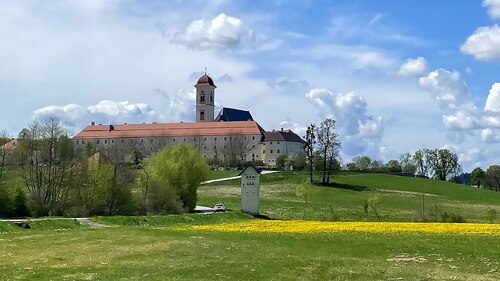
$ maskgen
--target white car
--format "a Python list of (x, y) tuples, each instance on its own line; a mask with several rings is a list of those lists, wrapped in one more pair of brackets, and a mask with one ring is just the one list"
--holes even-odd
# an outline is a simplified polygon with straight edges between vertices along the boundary
[(218, 204), (215, 204), (214, 208), (214, 212), (225, 212), (226, 209), (225, 208), (224, 204), (220, 203), (216, 203)]

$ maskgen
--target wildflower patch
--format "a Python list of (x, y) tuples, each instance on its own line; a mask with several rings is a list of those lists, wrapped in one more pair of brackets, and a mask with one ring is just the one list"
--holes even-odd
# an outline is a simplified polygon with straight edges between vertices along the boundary
[(380, 233), (425, 233), (448, 234), (476, 234), (500, 236), (500, 224), (456, 223), (423, 223), (401, 222), (329, 222), (313, 221), (291, 220), (248, 220), (240, 222), (190, 226), (190, 228), (196, 230), (200, 230), (226, 232), (240, 232), (253, 233), (257, 232), (266, 233), (309, 233), (342, 232), (357, 232)]

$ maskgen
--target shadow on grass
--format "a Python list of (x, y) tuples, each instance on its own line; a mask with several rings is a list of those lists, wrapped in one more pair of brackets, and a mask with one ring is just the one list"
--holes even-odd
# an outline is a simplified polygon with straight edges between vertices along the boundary
[(315, 184), (318, 186), (322, 186), (332, 188), (337, 188), (349, 190), (358, 191), (370, 191), (371, 189), (371, 188), (364, 186), (356, 185), (352, 185), (341, 183), (332, 182), (327, 185), (322, 185), (321, 183)]

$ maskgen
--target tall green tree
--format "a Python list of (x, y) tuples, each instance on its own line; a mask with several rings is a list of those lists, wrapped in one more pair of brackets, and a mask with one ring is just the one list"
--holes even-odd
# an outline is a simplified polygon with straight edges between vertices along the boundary
[(481, 168), (480, 167), (476, 167), (471, 173), (471, 183), (479, 188), (482, 186), (486, 176), (486, 172)]
[(498, 191), (500, 190), (500, 165), (492, 165), (487, 169), (485, 179), (485, 185), (491, 189), (491, 190)]
[(433, 174), (434, 178), (442, 181), (446, 181), (448, 177), (452, 176), (457, 175), (462, 171), (461, 166), (458, 161), (458, 157), (457, 154), (447, 149), (433, 149), (431, 150), (427, 150), (427, 158), (430, 164)]
[(323, 163), (322, 168), (322, 185), (328, 185), (330, 180), (331, 172), (331, 168), (334, 164), (335, 159), (338, 157), (341, 147), (341, 143), (338, 139), (338, 135), (335, 131), (335, 127), (336, 121), (332, 119), (328, 118), (322, 122), (317, 130), (317, 136), (319, 145), (318, 149), (322, 158)]
[(208, 178), (209, 168), (205, 160), (198, 150), (185, 144), (181, 143), (172, 147), (166, 147), (157, 153), (152, 155), (147, 163), (145, 169), (148, 169), (152, 181), (167, 188), (172, 188), (179, 197), (183, 205), (189, 212), (195, 208), (197, 200), (197, 189), (202, 182)]
[(306, 131), (304, 147), (306, 159), (307, 164), (309, 169), (310, 183), (313, 183), (313, 174), (314, 160), (314, 156), (316, 141), (316, 137), (315, 130), (316, 132), (316, 127), (314, 123), (313, 123), (308, 126)]
[(357, 170), (363, 171), (367, 171), (370, 167), (372, 163), (372, 159), (368, 156), (366, 155), (362, 155), (364, 156), (357, 156), (353, 158), (353, 161), (356, 165)]
[(420, 150), (416, 150), (413, 156), (413, 160), (416, 168), (415, 174), (419, 176), (423, 176), (427, 177), (429, 172), (428, 150), (426, 149), (418, 149)]

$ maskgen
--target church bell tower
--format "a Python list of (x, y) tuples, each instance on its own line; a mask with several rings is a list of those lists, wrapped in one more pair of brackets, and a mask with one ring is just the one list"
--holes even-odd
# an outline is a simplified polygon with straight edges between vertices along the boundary
[(215, 93), (215, 89), (216, 87), (211, 77), (207, 76), (206, 71), (204, 75), (200, 77), (196, 85), (195, 84), (196, 92), (196, 122), (209, 122), (214, 121), (214, 115)]

